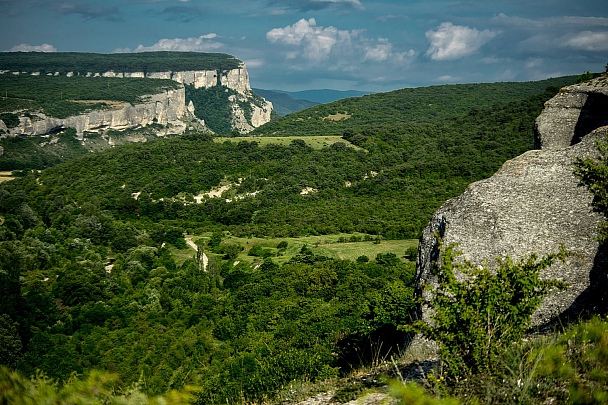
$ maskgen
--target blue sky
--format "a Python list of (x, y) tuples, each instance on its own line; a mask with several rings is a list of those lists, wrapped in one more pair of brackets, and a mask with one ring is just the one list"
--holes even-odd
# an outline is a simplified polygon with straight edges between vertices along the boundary
[(385, 91), (407, 87), (454, 83), (537, 80), (555, 76), (603, 71), (608, 61), (608, 0), (512, 0), (508, 1), (450, 0), (405, 1), (389, 0), (97, 0), (0, 0), (0, 51), (72, 51), (104, 53), (155, 50), (176, 50), (227, 53), (245, 61), (253, 87), (292, 91), (327, 88), (340, 90)]

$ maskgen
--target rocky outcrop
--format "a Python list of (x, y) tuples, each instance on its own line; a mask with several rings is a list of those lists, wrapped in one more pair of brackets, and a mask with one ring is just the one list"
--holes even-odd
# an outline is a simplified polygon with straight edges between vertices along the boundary
[(8, 134), (12, 136), (19, 135), (28, 135), (32, 136), (53, 133), (65, 128), (75, 128), (79, 139), (82, 139), (84, 131), (95, 132), (106, 129), (122, 130), (130, 128), (144, 127), (154, 123), (169, 127), (168, 133), (172, 133), (170, 129), (172, 124), (177, 129), (176, 133), (183, 132), (183, 125), (181, 121), (187, 111), (185, 100), (185, 88), (181, 86), (176, 89), (167, 90), (162, 93), (144, 96), (142, 103), (133, 105), (126, 103), (113, 104), (110, 109), (95, 110), (82, 114), (61, 119), (47, 116), (41, 113), (21, 116), (19, 125), (13, 128), (8, 129)]
[(608, 125), (608, 78), (604, 75), (591, 81), (566, 87), (560, 90), (559, 94), (545, 103), (545, 107), (542, 113), (537, 119), (535, 125), (535, 144), (538, 149), (555, 149), (568, 147), (579, 142), (584, 135), (603, 125)]
[[(235, 96), (230, 96), (229, 100), (231, 104), (231, 127), (242, 134), (247, 133), (269, 121), (272, 113), (272, 103), (269, 102), (262, 99), (261, 103), (239, 94)], [(249, 109), (247, 114), (243, 108), (244, 104)]]
[[(564, 88), (556, 97), (548, 102), (537, 122), (537, 143), (544, 149), (529, 151), (509, 161), (491, 178), (471, 184), (462, 195), (447, 202), (436, 211), (421, 237), (417, 261), (416, 284), (419, 294), (432, 294), (432, 290), (423, 290), (424, 285), (436, 285), (436, 280), (432, 273), (432, 267), (439, 256), (436, 234), (440, 236), (445, 244), (457, 243), (463, 255), (459, 258), (477, 264), (495, 264), (497, 258), (508, 256), (516, 260), (534, 253), (541, 256), (558, 251), (562, 244), (572, 254), (565, 264), (558, 262), (545, 271), (540, 277), (563, 280), (569, 284), (569, 288), (546, 298), (541, 308), (535, 313), (533, 323), (541, 325), (562, 314), (576, 314), (588, 306), (599, 305), (597, 292), (606, 287), (606, 253), (597, 241), (597, 227), (603, 216), (592, 209), (592, 196), (573, 174), (573, 162), (577, 157), (594, 156), (598, 153), (593, 142), (608, 135), (608, 127), (601, 127), (606, 121), (608, 110), (598, 109), (596, 103), (602, 103), (606, 88), (599, 79), (589, 84)], [(577, 140), (577, 131), (590, 131), (598, 127), (595, 131)]]

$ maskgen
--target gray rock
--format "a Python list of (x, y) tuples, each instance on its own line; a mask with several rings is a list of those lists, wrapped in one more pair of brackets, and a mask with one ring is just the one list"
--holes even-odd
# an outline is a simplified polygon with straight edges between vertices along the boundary
[[(585, 129), (603, 124), (608, 114), (589, 103), (589, 98), (606, 97), (599, 91), (583, 94), (579, 85), (571, 95), (568, 88), (550, 101), (537, 121), (538, 136), (544, 149), (529, 151), (505, 163), (499, 171), (490, 178), (471, 184), (462, 195), (447, 202), (437, 210), (421, 236), (417, 260), (416, 287), (419, 294), (432, 294), (432, 289), (424, 290), (425, 285), (436, 286), (436, 280), (432, 273), (432, 267), (439, 257), (438, 245), (435, 235), (439, 235), (445, 244), (457, 243), (463, 254), (459, 259), (470, 261), (475, 264), (495, 264), (497, 258), (508, 256), (515, 260), (535, 253), (541, 256), (558, 251), (561, 245), (574, 254), (564, 263), (556, 263), (541, 274), (542, 278), (563, 280), (570, 285), (568, 289), (545, 298), (541, 307), (533, 316), (533, 323), (540, 326), (561, 314), (576, 314), (586, 308), (598, 305), (596, 291), (606, 286), (606, 252), (598, 247), (597, 226), (604, 216), (592, 209), (592, 196), (573, 174), (573, 162), (577, 157), (597, 156), (594, 140), (603, 139), (608, 135), (608, 127), (603, 127), (583, 137), (580, 142), (570, 146), (576, 139), (574, 133), (582, 118)], [(421, 308), (423, 319), (429, 319), (428, 308)]]
[(556, 149), (568, 147), (580, 141), (582, 137), (594, 129), (604, 125), (608, 125), (608, 77), (604, 75), (591, 81), (562, 88), (557, 95), (545, 103), (545, 107), (542, 113), (535, 122), (535, 143), (537, 149)]

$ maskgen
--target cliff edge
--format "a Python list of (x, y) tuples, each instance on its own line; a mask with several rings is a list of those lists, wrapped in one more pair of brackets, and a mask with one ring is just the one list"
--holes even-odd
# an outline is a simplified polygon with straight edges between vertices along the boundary
[[(416, 267), (416, 289), (419, 294), (431, 294), (436, 282), (432, 269), (440, 254), (436, 235), (440, 236), (446, 245), (456, 243), (463, 254), (460, 258), (479, 265), (486, 262), (491, 266), (498, 258), (508, 256), (515, 260), (535, 253), (541, 256), (558, 251), (562, 244), (572, 254), (565, 264), (558, 263), (543, 272), (540, 277), (563, 280), (570, 285), (568, 289), (547, 297), (533, 317), (534, 325), (542, 325), (561, 315), (576, 316), (585, 310), (606, 305), (605, 298), (607, 254), (604, 247), (600, 247), (597, 238), (597, 227), (603, 216), (592, 209), (592, 196), (573, 174), (573, 162), (577, 157), (597, 156), (594, 141), (608, 137), (608, 108), (608, 79), (603, 76), (587, 83), (563, 88), (560, 93), (546, 103), (543, 111), (536, 121), (535, 142), (542, 149), (529, 151), (505, 163), (499, 171), (490, 178), (471, 184), (462, 195), (448, 201), (437, 210), (421, 236)], [(423, 318), (427, 318), (426, 308), (421, 308)]]
[[(205, 128), (205, 116), (200, 120), (192, 104), (185, 94), (184, 86), (191, 86), (196, 90), (220, 86), (232, 90), (235, 95), (229, 97), (230, 109), (229, 123), (232, 129), (244, 134), (271, 120), (272, 104), (252, 92), (245, 64), (233, 57), (206, 60), (204, 54), (160, 53), (108, 55), (69, 53), (63, 59), (57, 55), (25, 55), (8, 53), (0, 59), (0, 73), (8, 75), (59, 76), (72, 77), (77, 76), (119, 78), (144, 78), (172, 80), (183, 85), (175, 91), (148, 95), (139, 103), (116, 105), (110, 109), (96, 110), (63, 119), (49, 116), (37, 111), (11, 111), (19, 116), (19, 126), (8, 128), (0, 119), (0, 127), (7, 136), (25, 135), (30, 136), (45, 135), (67, 127), (75, 128), (81, 140), (85, 131), (96, 132), (107, 129), (119, 130), (142, 127), (155, 123), (167, 127), (162, 133), (183, 133), (188, 125), (183, 121), (196, 122), (195, 127)], [(188, 69), (192, 69), (199, 62), (203, 69), (183, 70), (163, 70), (168, 67), (173, 69), (182, 64)], [(90, 70), (82, 71), (82, 66), (100, 66), (100, 71)], [(110, 65), (119, 67), (112, 70), (102, 70)], [(70, 59), (76, 59), (75, 63), (70, 64)]]

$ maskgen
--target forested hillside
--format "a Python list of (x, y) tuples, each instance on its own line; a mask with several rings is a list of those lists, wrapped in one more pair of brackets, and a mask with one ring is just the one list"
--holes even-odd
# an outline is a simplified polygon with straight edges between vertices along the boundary
[(104, 54), (73, 52), (56, 52), (50, 53), (28, 52), (0, 52), (0, 70), (44, 74), (57, 72), (62, 75), (71, 72), (75, 74), (85, 75), (89, 73), (101, 73), (109, 71), (122, 72), (152, 72), (202, 70), (231, 70), (239, 67), (241, 62), (233, 56), (219, 53), (179, 52), (159, 51), (155, 52), (125, 53)]
[[(361, 246), (417, 237), (434, 210), (447, 199), (459, 194), (468, 183), (491, 175), (505, 161), (533, 147), (532, 124), (547, 100), (574, 77), (540, 82), (442, 86), (371, 95), (315, 107), (272, 122), (255, 132), (256, 136), (302, 136), (287, 145), (260, 145), (254, 137), (215, 142), (211, 135), (190, 134), (151, 143), (129, 145), (80, 158), (0, 184), (0, 337), (0, 361), (29, 376), (39, 369), (53, 378), (67, 379), (72, 372), (85, 373), (95, 368), (119, 374), (116, 390), (135, 384), (151, 396), (191, 384), (199, 386), (198, 404), (262, 402), (293, 381), (312, 381), (340, 375), (398, 351), (405, 335), (396, 326), (408, 324), (413, 307), (413, 264), (404, 242), (402, 254), (360, 255), (355, 262), (316, 254), (313, 246), (304, 246), (287, 258), (284, 253), (293, 242), (289, 237), (343, 233)], [(342, 136), (344, 141), (316, 149), (308, 145), (307, 135), (333, 135)], [(286, 239), (271, 247), (254, 244), (253, 237)], [(255, 266), (236, 259), (243, 253), (259, 259)], [(231, 242), (239, 235), (244, 242)]]

